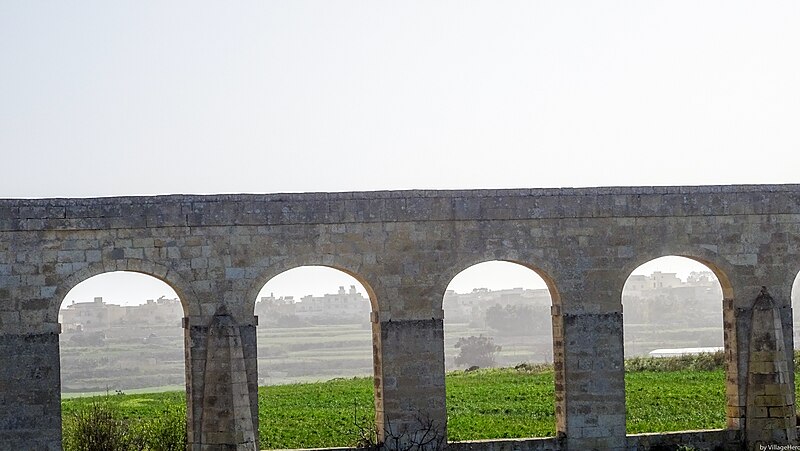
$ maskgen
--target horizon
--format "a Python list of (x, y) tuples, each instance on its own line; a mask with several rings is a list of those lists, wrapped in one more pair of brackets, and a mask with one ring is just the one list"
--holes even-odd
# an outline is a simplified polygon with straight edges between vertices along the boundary
[[(262, 298), (272, 296), (276, 299), (284, 299), (291, 298), (296, 303), (309, 296), (319, 298), (329, 295), (334, 295), (338, 294), (338, 289), (343, 287), (347, 293), (351, 286), (355, 287), (357, 293), (366, 299), (368, 298), (362, 285), (353, 278), (353, 283), (349, 285), (338, 285), (335, 290), (325, 292), (309, 293), (298, 297), (292, 294), (284, 294), (278, 293), (276, 297), (274, 290), (269, 289), (269, 282), (259, 293), (256, 302), (261, 302)], [(128, 302), (112, 301), (107, 301), (105, 296), (92, 296), (87, 298), (82, 294), (84, 301), (69, 295), (73, 292), (71, 290), (62, 303), (59, 309), (64, 309), (73, 304), (82, 303), (93, 303), (95, 298), (102, 298), (105, 305), (131, 306), (145, 305), (149, 300), (156, 301), (160, 298), (171, 300), (176, 299), (180, 301), (180, 297), (175, 293), (171, 296), (167, 294), (163, 294), (159, 296), (135, 300), (128, 300)], [(660, 265), (657, 261), (655, 265), (645, 264), (633, 271), (630, 275), (642, 275), (650, 277), (657, 272), (665, 274), (673, 274), (685, 284), (688, 283), (687, 277), (692, 273), (709, 273), (715, 281), (716, 278), (710, 269), (694, 269), (687, 272), (671, 271), (651, 270), (650, 267), (671, 267), (669, 264), (665, 266), (663, 262)], [(547, 290), (547, 286), (509, 286), (502, 287), (476, 286), (472, 288), (459, 288), (463, 291), (457, 291), (448, 287), (447, 292), (454, 292), (460, 295), (472, 293), (479, 290), (486, 290), (493, 292), (522, 289), (534, 291)], [(126, 273), (131, 274), (137, 279), (145, 280), (154, 278), (150, 276), (122, 271), (117, 271), (117, 273)], [(81, 294), (89, 291), (84, 287), (79, 286), (90, 280), (91, 278), (78, 285), (72, 290), (79, 289)], [(160, 283), (168, 289), (168, 284), (155, 280)], [(459, 283), (459, 287), (465, 287), (466, 285)]]

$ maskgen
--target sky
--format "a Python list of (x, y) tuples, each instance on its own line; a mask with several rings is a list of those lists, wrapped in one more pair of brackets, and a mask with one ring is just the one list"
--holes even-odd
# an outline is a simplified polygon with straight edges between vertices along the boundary
[(795, 183), (800, 116), (800, 5), (795, 1), (607, 1), (532, 2), (528, 1), (288, 1), (193, 2), (123, 1), (38, 2), (9, 0), (0, 3), (0, 146), (5, 170), (0, 182), (0, 197), (90, 197), (140, 194), (341, 191), (361, 190), (763, 183)]
[(185, 193), (244, 193), (594, 186), (796, 183), (800, 132), (800, 1), (580, 1), (544, 2), (491, 0), (389, 1), (302, 0), (217, 2), (201, 1), (114, 1), (45, 2), (9, 0), (0, 3), (0, 198), (83, 197)]

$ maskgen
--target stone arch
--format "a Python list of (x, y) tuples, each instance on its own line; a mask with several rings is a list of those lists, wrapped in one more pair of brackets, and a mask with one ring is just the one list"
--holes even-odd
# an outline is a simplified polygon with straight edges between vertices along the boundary
[[(115, 272), (122, 272), (139, 274), (166, 284), (174, 291), (181, 303), (181, 309), (178, 317), (171, 317), (175, 321), (168, 326), (175, 334), (172, 339), (180, 339), (180, 345), (173, 348), (177, 356), (181, 354), (183, 363), (180, 373), (180, 384), (176, 378), (167, 384), (174, 385), (182, 385), (185, 392), (187, 430), (191, 438), (192, 426), (190, 420), (194, 402), (188, 374), (192, 360), (193, 350), (179, 321), (183, 317), (185, 327), (187, 318), (192, 312), (199, 311), (193, 303), (196, 299), (190, 286), (177, 272), (163, 265), (149, 261), (136, 259), (123, 259), (91, 264), (72, 273), (61, 279), (48, 308), (47, 315), (57, 321), (59, 310), (72, 289), (94, 277)], [(64, 345), (65, 333), (58, 335), (57, 359), (58, 371), (55, 371), (57, 383), (54, 390), (59, 400), (62, 393), (67, 387), (58, 376), (64, 374), (63, 363), (70, 361), (69, 352)], [(135, 355), (135, 358), (152, 357), (145, 351)], [(57, 421), (60, 429), (63, 419), (59, 409)], [(115, 382), (120, 382), (120, 378), (114, 377)], [(159, 338), (164, 339), (163, 335), (159, 332)], [(142, 368), (138, 362), (135, 367)], [(169, 373), (170, 377), (178, 373)], [(100, 354), (107, 357), (104, 351)], [(153, 370), (151, 365), (146, 369)], [(51, 311), (54, 305), (55, 313)], [(122, 340), (118, 336), (115, 340)], [(130, 362), (130, 357), (126, 356)]]
[[(638, 255), (623, 266), (623, 272), (625, 280), (622, 286), (618, 287), (620, 305), (623, 305), (623, 295), (628, 282), (636, 269), (655, 260), (666, 257), (678, 257), (696, 262), (714, 274), (721, 292), (721, 297), (718, 301), (720, 310), (719, 324), (721, 328), (720, 337), (724, 346), (725, 372), (725, 380), (720, 382), (725, 386), (728, 420), (730, 426), (730, 406), (735, 403), (739, 392), (739, 388), (736, 381), (737, 369), (735, 326), (733, 302), (734, 290), (728, 274), (731, 269), (726, 267), (726, 263), (717, 263), (725, 260), (720, 256), (704, 250), (689, 250), (683, 249), (683, 252), (645, 252)], [(630, 315), (632, 310), (630, 305), (624, 307), (624, 312)], [(625, 401), (629, 403), (629, 394), (626, 389)], [(629, 358), (627, 347), (624, 348), (625, 357)], [(626, 334), (625, 325), (623, 321), (623, 334)], [(653, 432), (651, 431), (636, 431), (640, 432)]]
[(566, 416), (565, 399), (566, 375), (563, 369), (564, 351), (564, 344), (560, 294), (555, 277), (551, 276), (554, 272), (548, 265), (533, 260), (529, 261), (521, 258), (472, 257), (461, 260), (458, 265), (445, 268), (442, 273), (442, 279), (446, 284), (439, 298), (443, 304), (446, 290), (454, 278), (466, 270), (488, 262), (502, 262), (517, 265), (530, 271), (535, 274), (545, 283), (550, 299), (550, 308), (548, 313), (550, 317), (552, 354), (554, 369), (553, 381), (554, 385), (555, 421), (554, 427), (556, 436), (566, 432)]
[[(304, 374), (321, 380), (344, 377), (362, 377), (367, 375), (379, 379), (381, 368), (375, 362), (380, 360), (380, 334), (374, 334), (373, 313), (377, 310), (375, 292), (365, 278), (350, 268), (332, 262), (327, 258), (299, 258), (285, 260), (271, 266), (254, 279), (253, 286), (248, 289), (247, 306), (252, 302), (253, 310), (248, 310), (262, 316), (256, 306), (261, 291), (274, 280), (291, 271), (306, 268), (325, 269), (332, 273), (339, 273), (352, 277), (361, 286), (356, 290), (367, 295), (369, 308), (361, 296), (357, 301), (359, 306), (364, 307), (352, 316), (359, 318), (358, 324), (339, 317), (340, 323), (327, 323), (319, 317), (305, 319), (308, 323), (302, 325), (300, 330), (292, 332), (292, 327), (281, 327), (277, 329), (281, 335), (309, 341), (306, 348), (299, 350), (289, 348), (281, 349), (287, 354), (273, 361), (269, 356), (259, 358), (257, 363), (258, 377), (267, 377), (275, 383), (273, 371), (305, 371), (313, 364), (312, 370)], [(340, 343), (347, 348), (330, 348), (349, 352), (336, 358), (339, 365), (316, 365), (315, 361), (321, 353), (330, 352), (325, 346), (337, 346), (333, 334), (346, 328), (349, 343)], [(375, 422), (375, 416), (360, 403), (366, 399), (366, 392), (360, 392), (358, 408), (352, 402), (348, 408), (350, 422), (355, 421), (352, 415), (358, 415), (358, 421)], [(269, 317), (259, 316), (256, 340), (268, 346), (280, 346), (270, 342), (270, 336), (277, 330), (270, 325)], [(370, 384), (370, 409), (381, 401), (375, 384)], [(318, 416), (310, 415), (293, 417), (298, 423), (312, 425)], [(320, 400), (305, 407), (310, 411), (321, 408), (324, 401)], [(315, 430), (322, 433), (332, 427), (339, 427), (343, 425), (330, 423)], [(290, 379), (299, 373), (291, 374), (289, 379), (279, 380), (278, 384), (290, 384), (298, 381)], [(293, 360), (293, 365), (284, 370), (280, 361)], [(318, 339), (320, 331), (332, 332)], [(310, 333), (307, 328), (316, 328), (316, 333)], [(260, 383), (271, 383), (259, 378)], [(328, 294), (333, 292), (318, 293)]]
[(199, 312), (199, 306), (195, 305), (195, 297), (190, 285), (175, 271), (163, 265), (150, 261), (135, 259), (122, 259), (112, 261), (95, 263), (72, 273), (60, 281), (48, 309), (48, 320), (57, 321), (59, 310), (66, 296), (75, 286), (92, 277), (109, 272), (120, 271), (125, 271), (138, 273), (153, 277), (169, 285), (176, 293), (181, 301), (185, 316), (189, 316), (195, 311)]

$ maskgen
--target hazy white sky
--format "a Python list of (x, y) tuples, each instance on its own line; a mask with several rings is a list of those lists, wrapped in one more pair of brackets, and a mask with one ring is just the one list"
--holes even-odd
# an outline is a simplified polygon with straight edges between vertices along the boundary
[(0, 182), (0, 197), (79, 196), (179, 193), (318, 191), (428, 188), (534, 187), (795, 182), (800, 128), (800, 1), (685, 1), (401, 1), (119, 1), (37, 2), (8, 0), (0, 4), (0, 143), (4, 172)]
[(489, 0), (417, 1), (114, 1), (45, 2), (8, 0), (0, 3), (0, 154), (3, 168), (0, 197), (85, 197), (138, 194), (309, 191), (758, 183), (795, 183), (800, 142), (800, 1), (580, 1), (546, 2)]

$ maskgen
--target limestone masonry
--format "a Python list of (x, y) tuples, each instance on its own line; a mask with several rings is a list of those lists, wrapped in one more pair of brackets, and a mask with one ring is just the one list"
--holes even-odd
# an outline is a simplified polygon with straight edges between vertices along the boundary
[[(651, 187), (190, 196), (186, 195), (84, 199), (0, 200), (0, 449), (57, 450), (61, 448), (58, 310), (68, 290), (91, 276), (110, 271), (134, 271), (157, 277), (172, 286), (183, 301), (189, 438), (191, 450), (254, 450), (258, 433), (255, 302), (260, 289), (269, 279), (286, 270), (303, 265), (326, 265), (350, 273), (366, 287), (372, 306), (376, 418), (380, 439), (400, 435), (408, 445), (430, 428), (443, 437), (446, 427), (442, 301), (449, 281), (466, 267), (488, 260), (510, 260), (535, 270), (549, 285), (552, 307), (558, 437), (515, 443), (505, 440), (452, 445), (472, 449), (629, 449), (688, 442), (734, 449), (744, 445), (796, 443), (790, 290), (800, 267), (800, 185)], [(686, 256), (711, 267), (722, 285), (727, 371), (727, 430), (626, 437), (621, 290), (632, 270), (645, 262), (666, 255)]]

